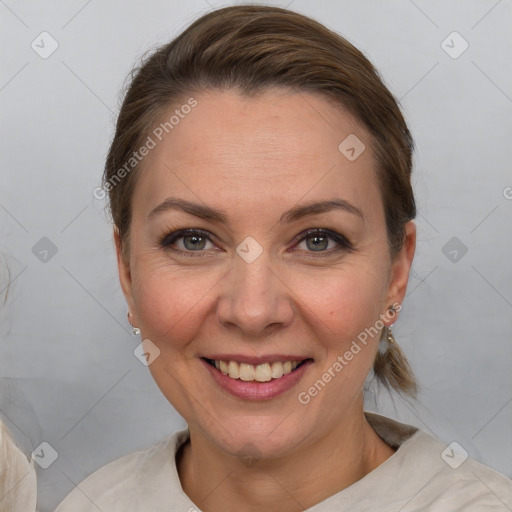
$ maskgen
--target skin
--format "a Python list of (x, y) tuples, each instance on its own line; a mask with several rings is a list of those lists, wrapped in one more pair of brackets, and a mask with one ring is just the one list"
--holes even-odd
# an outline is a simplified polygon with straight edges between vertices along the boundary
[[(298, 392), (306, 391), (350, 346), (360, 332), (375, 323), (391, 304), (403, 302), (415, 247), (415, 223), (406, 224), (406, 240), (402, 251), (392, 259), (389, 253), (383, 204), (378, 187), (368, 133), (350, 114), (314, 93), (293, 93), (284, 89), (274, 89), (250, 98), (233, 91), (206, 91), (196, 95), (198, 104), (146, 158), (132, 200), (133, 211), (128, 262), (122, 258), (120, 237), (114, 232), (121, 285), (129, 307), (132, 323), (141, 329), (141, 339), (150, 339), (161, 352), (149, 368), (162, 392), (188, 423), (191, 441), (178, 452), (177, 463), (183, 490), (203, 511), (297, 511), (310, 507), (364, 477), (395, 452), (370, 427), (363, 414), (363, 384), (375, 358), (379, 336), (373, 338), (306, 406), (298, 402)], [(296, 387), (275, 398), (262, 401), (249, 401), (232, 396), (215, 384), (198, 356), (211, 353), (273, 354), (298, 354), (315, 359)], [(148, 213), (170, 195), (225, 211), (229, 224), (206, 220), (178, 210), (163, 211), (148, 220)], [(341, 197), (362, 211), (364, 219), (346, 211), (334, 210), (279, 224), (282, 213), (300, 204)], [(166, 250), (158, 245), (160, 238), (179, 227), (200, 228), (216, 237), (199, 251), (182, 237)], [(354, 249), (349, 252), (330, 239), (322, 250), (314, 251), (313, 237), (299, 242), (295, 238), (309, 228), (327, 228), (348, 238)], [(349, 161), (337, 147), (351, 133), (366, 144), (366, 149), (355, 161)], [(254, 238), (264, 250), (256, 260), (248, 265), (235, 250), (248, 235)], [(192, 256), (181, 255), (177, 250), (193, 252)]]

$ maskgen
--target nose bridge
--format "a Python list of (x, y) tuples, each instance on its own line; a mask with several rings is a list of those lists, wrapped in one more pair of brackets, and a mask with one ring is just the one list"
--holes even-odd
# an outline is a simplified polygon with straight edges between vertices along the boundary
[(262, 332), (271, 324), (288, 324), (292, 316), (292, 309), (286, 288), (276, 276), (276, 270), (267, 252), (262, 252), (255, 260), (244, 259), (244, 255), (236, 254), (233, 259), (231, 271), (229, 277), (226, 281), (218, 308), (219, 320), (225, 324), (235, 324), (244, 332), (256, 334)]

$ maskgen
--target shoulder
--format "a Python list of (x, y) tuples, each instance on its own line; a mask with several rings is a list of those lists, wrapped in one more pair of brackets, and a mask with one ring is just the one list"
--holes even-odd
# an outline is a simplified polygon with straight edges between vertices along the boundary
[(390, 501), (391, 510), (397, 508), (403, 512), (463, 512), (497, 511), (512, 510), (512, 480), (471, 458), (466, 450), (455, 441), (447, 445), (424, 431), (378, 415), (367, 415), (367, 418), (379, 435), (398, 450), (367, 479), (386, 496), (392, 488), (394, 497)]
[(425, 503), (425, 510), (459, 512), (496, 511), (512, 510), (512, 480), (492, 469), (471, 458), (464, 448), (456, 442), (445, 445), (424, 432), (420, 432), (419, 445), (423, 445), (423, 449), (432, 452), (425, 455), (428, 461), (433, 455), (439, 457), (441, 462), (432, 465), (433, 470), (431, 480), (427, 482), (423, 492), (418, 495), (417, 503)]
[(176, 469), (175, 458), (176, 449), (188, 438), (188, 430), (182, 430), (145, 449), (134, 452), (119, 458), (99, 469), (80, 483), (57, 508), (55, 512), (96, 512), (100, 509), (104, 512), (123, 512), (144, 510), (151, 505), (150, 510), (157, 512), (164, 509), (158, 506), (167, 501), (167, 510), (170, 503), (182, 492)]

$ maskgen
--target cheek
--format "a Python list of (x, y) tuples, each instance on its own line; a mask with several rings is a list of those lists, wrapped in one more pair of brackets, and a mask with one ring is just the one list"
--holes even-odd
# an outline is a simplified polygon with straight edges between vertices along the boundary
[(151, 339), (158, 345), (166, 342), (177, 348), (188, 343), (201, 327), (200, 319), (212, 305), (210, 303), (215, 292), (215, 286), (223, 276), (217, 271), (203, 271), (196, 269), (180, 267), (168, 264), (160, 264), (156, 265), (152, 262), (145, 265), (143, 259), (138, 265), (133, 275), (133, 292), (137, 310), (137, 316), (144, 336)]
[(348, 264), (343, 267), (323, 273), (305, 273), (295, 277), (294, 291), (304, 305), (303, 309), (317, 326), (315, 332), (322, 332), (324, 339), (328, 339), (339, 346), (340, 342), (353, 339), (366, 328), (374, 324), (382, 312), (382, 304), (385, 297), (386, 289), (385, 269), (356, 263)]

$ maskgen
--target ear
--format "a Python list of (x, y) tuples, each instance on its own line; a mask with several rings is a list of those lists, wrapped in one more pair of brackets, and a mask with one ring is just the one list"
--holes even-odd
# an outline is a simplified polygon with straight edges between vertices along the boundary
[(116, 254), (117, 258), (119, 279), (124, 296), (127, 303), (129, 312), (135, 315), (135, 307), (132, 292), (132, 283), (130, 263), (124, 260), (122, 242), (117, 227), (114, 227), (114, 231), (113, 233), (116, 250)]
[(400, 252), (397, 254), (392, 262), (386, 307), (396, 303), (401, 305), (405, 297), (409, 278), (410, 271), (415, 252), (416, 244), (416, 226), (413, 221), (409, 221), (405, 226), (405, 237), (404, 244)]

